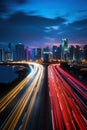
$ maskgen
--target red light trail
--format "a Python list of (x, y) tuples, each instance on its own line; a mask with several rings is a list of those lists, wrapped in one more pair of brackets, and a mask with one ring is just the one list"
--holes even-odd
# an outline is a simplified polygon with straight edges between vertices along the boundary
[[(50, 65), (48, 68), (48, 79), (49, 89), (50, 101), (51, 109), (52, 119), (53, 129), (56, 130), (61, 130), (65, 129), (70, 130), (74, 129), (74, 130), (78, 129), (82, 130), (86, 130), (87, 128), (87, 116), (86, 103), (82, 100), (86, 100), (87, 98), (87, 94), (86, 96), (87, 91), (87, 87), (80, 82), (76, 79), (61, 68), (60, 65), (56, 65), (56, 64), (54, 65)], [(83, 97), (81, 100), (81, 96)], [(76, 91), (73, 90), (75, 89)], [(78, 92), (79, 94), (76, 93)]]

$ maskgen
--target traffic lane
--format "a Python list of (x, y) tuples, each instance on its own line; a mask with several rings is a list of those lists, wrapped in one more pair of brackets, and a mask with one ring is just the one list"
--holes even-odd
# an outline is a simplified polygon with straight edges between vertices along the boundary
[(27, 123), (30, 118), (31, 112), (32, 114), (32, 110), (34, 106), (34, 105), (36, 102), (37, 95), (40, 89), (41, 82), (43, 73), (43, 68), (44, 67), (40, 66), (40, 71), (39, 75), (35, 89), (30, 103), (27, 110), (26, 115), (23, 122), (22, 127), (22, 129), (26, 129), (28, 123)]
[(31, 75), (31, 78), (27, 84), (28, 85), (23, 86), (23, 90), (22, 88), (19, 93), (18, 92), (17, 96), (13, 97), (13, 100), (11, 101), (10, 102), (4, 109), (0, 114), (0, 126), (5, 123), (5, 122), (11, 114), (12, 112), (15, 108), (18, 103), (21, 99), (22, 97), (25, 93), (30, 85), (33, 81), (33, 80), (35, 77), (38, 71), (36, 72), (35, 73), (33, 77)]
[(0, 108), (0, 114), (6, 107), (17, 95), (24, 87), (29, 81), (29, 80), (35, 73), (36, 71), (36, 67), (28, 76), (17, 85), (7, 94), (2, 98), (0, 100), (0, 105), (1, 103)]
[[(6, 124), (3, 129), (5, 129), (9, 127), (11, 129), (11, 128), (15, 128), (16, 125), (18, 121), (21, 116), (21, 115), (23, 112), (27, 103), (30, 96), (29, 97), (29, 92), (32, 93), (33, 89), (36, 84), (34, 84), (38, 81), (36, 80), (40, 77), (38, 77), (40, 75), (38, 74), (37, 73), (38, 76), (35, 77), (37, 78), (35, 78), (33, 83), (32, 84), (30, 88), (29, 86), (29, 89), (26, 93), (22, 99), (19, 103), (15, 110), (11, 116)], [(12, 122), (12, 117), (14, 119)], [(38, 72), (40, 73), (40, 71)], [(20, 109), (19, 107), (20, 105)], [(30, 89), (31, 89), (31, 90), (30, 91)], [(30, 95), (31, 95), (31, 94), (30, 93)], [(17, 116), (17, 114), (18, 114), (18, 115)], [(9, 125), (10, 125), (11, 126), (9, 126)]]
[[(75, 91), (75, 89), (74, 91), (71, 87), (71, 85), (66, 84), (69, 82), (66, 82), (60, 74), (60, 72), (59, 74), (55, 68), (54, 69), (55, 73), (57, 73), (57, 75), (61, 81), (60, 84), (62, 83), (63, 85), (63, 89), (66, 91), (67, 95), (68, 95), (73, 99), (71, 100), (75, 100), (74, 101), (77, 105), (85, 117), (87, 118), (87, 114), (86, 107), (83, 101), (81, 101), (83, 100), (79, 98)], [(56, 82), (58, 79), (57, 77)]]
[[(73, 91), (77, 96), (81, 100), (82, 104), (84, 104), (85, 106), (87, 106), (87, 91), (82, 89), (83, 86), (85, 85), (82, 84), (83, 86), (80, 86), (81, 84), (80, 85), (75, 82), (74, 82), (73, 77), (70, 74), (67, 74), (67, 73), (66, 74), (64, 70), (61, 70), (61, 68), (58, 65), (56, 67), (58, 71), (61, 75), (69, 85)], [(74, 78), (75, 79), (75, 78)], [(79, 81), (78, 82), (79, 82)], [(85, 87), (86, 87), (86, 86)]]
[[(59, 125), (58, 124), (59, 124), (61, 124), (60, 126), (61, 128), (62, 126), (62, 124), (61, 123), (62, 123), (64, 119), (64, 122), (67, 129), (70, 128), (68, 129), (75, 128), (75, 127), (72, 123), (70, 119), (70, 114), (66, 104), (66, 100), (64, 101), (65, 98), (63, 92), (62, 87), (61, 89), (57, 87), (56, 83), (56, 79), (55, 82), (53, 84), (54, 90), (55, 88), (55, 93), (53, 99), (54, 97), (54, 101), (56, 99), (55, 96), (55, 94), (57, 98), (58, 98), (56, 103), (55, 102), (55, 107), (56, 109), (54, 110), (57, 110), (53, 112), (56, 112), (57, 114), (58, 109), (60, 109), (61, 109), (60, 116), (61, 119), (61, 112), (62, 112), (62, 116), (63, 116), (62, 120), (60, 122), (60, 123), (59, 122), (59, 119), (56, 124), (57, 124), (55, 127), (55, 130), (57, 127), (57, 130)], [(59, 102), (59, 106), (56, 105), (57, 103), (58, 105), (58, 100)], [(57, 116), (56, 119), (57, 121)], [(53, 77), (55, 77), (54, 75)], [(67, 116), (66, 114), (67, 112)], [(54, 74), (55, 74), (55, 73), (54, 72)], [(52, 80), (53, 82), (53, 79)], [(52, 91), (53, 93), (53, 90)], [(56, 115), (55, 113), (54, 114)], [(63, 129), (64, 128), (62, 128), (62, 129)], [(59, 107), (59, 108), (58, 108), (58, 107)]]
[[(48, 130), (48, 129), (52, 130), (51, 117), (49, 102), (49, 97), (47, 88), (46, 84), (46, 80), (45, 82), (44, 77), (45, 79), (44, 74), (43, 72), (42, 79), (40, 84), (40, 88), (37, 94), (35, 102), (31, 113), (30, 118), (28, 118), (27, 124), (25, 129), (22, 125), (21, 129), (23, 129), (30, 130), (28, 129), (35, 130)], [(26, 122), (26, 117), (25, 120)]]
[[(62, 89), (62, 86), (61, 86), (61, 90), (63, 92), (64, 95), (63, 96), (65, 95), (67, 98), (64, 98), (64, 99), (68, 99), (71, 98), (72, 99), (71, 96), (70, 97), (67, 97), (67, 95), (66, 92)], [(57, 78), (60, 79), (59, 77), (55, 78), (55, 81), (53, 82), (53, 88), (55, 86), (55, 83), (57, 83), (58, 81)], [(74, 116), (72, 116), (72, 114), (73, 112), (70, 109), (71, 117), (73, 117), (71, 119), (74, 118), (75, 119), (78, 125), (78, 122), (77, 122), (78, 120), (77, 120), (74, 118)], [(52, 72), (50, 73), (51, 76), (50, 76), (51, 81), (53, 81), (53, 79), (51, 79), (52, 76), (52, 73), (54, 73), (54, 76), (53, 77), (57, 76), (55, 75), (55, 72)], [(83, 120), (84, 124), (86, 126), (86, 123), (84, 118), (81, 119)], [(70, 126), (66, 124), (67, 129), (68, 127), (71, 127)], [(57, 84), (57, 86), (61, 84), (61, 82)], [(68, 103), (68, 100), (65, 101), (65, 103)], [(78, 108), (77, 105), (75, 104), (78, 111)], [(64, 80), (62, 80), (62, 84)], [(78, 112), (78, 116), (80, 113)], [(85, 127), (82, 126), (84, 129)], [(59, 101), (62, 101), (62, 100), (59, 100)], [(61, 110), (63, 107), (61, 107)], [(56, 88), (55, 90), (57, 90)], [(79, 127), (81, 127), (80, 125)], [(52, 82), (51, 85), (52, 85)], [(70, 106), (70, 103), (69, 103)], [(64, 118), (67, 119), (67, 118)], [(78, 119), (80, 119), (78, 118)], [(54, 123), (55, 124), (55, 122)], [(50, 67), (51, 68), (51, 67)], [(51, 70), (50, 71), (51, 71)], [(49, 73), (48, 73), (49, 74)], [(59, 87), (60, 88), (60, 87)], [(52, 91), (53, 92), (53, 91)], [(60, 94), (60, 93), (59, 94)], [(50, 94), (51, 95), (51, 94)], [(69, 95), (69, 94), (68, 95)], [(58, 95), (59, 96), (59, 95)], [(52, 98), (53, 98), (53, 97)], [(61, 98), (61, 97), (60, 97)], [(67, 101), (67, 102), (66, 101)], [(62, 104), (63, 105), (63, 104)], [(51, 105), (52, 106), (52, 105)], [(67, 105), (66, 105), (67, 106)], [(53, 108), (53, 107), (52, 107)], [(73, 108), (74, 109), (74, 108)], [(69, 111), (69, 110), (68, 110)], [(75, 123), (75, 122), (74, 122)], [(81, 123), (81, 122), (80, 122)]]

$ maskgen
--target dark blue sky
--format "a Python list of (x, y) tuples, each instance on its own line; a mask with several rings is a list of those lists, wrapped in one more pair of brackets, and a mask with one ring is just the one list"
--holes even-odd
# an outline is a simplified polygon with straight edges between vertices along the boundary
[(87, 44), (87, 0), (0, 0), (0, 44), (8, 44), (8, 42), (10, 42), (14, 44), (16, 44), (19, 42), (21, 42), (27, 46), (41, 46), (52, 45), (56, 43), (61, 43), (61, 39), (66, 37), (67, 38), (69, 39), (69, 43), (78, 44)]

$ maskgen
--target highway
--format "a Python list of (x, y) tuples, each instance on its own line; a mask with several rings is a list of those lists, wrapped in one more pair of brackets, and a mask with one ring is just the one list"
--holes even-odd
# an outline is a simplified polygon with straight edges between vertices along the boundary
[(66, 130), (64, 129), (71, 130), (78, 130), (76, 129), (83, 130), (87, 130), (87, 86), (84, 85), (68, 73), (64, 70), (63, 70), (59, 64), (48, 65), (48, 82), (49, 90), (50, 102), (51, 110), (52, 122), (53, 130)]
[[(33, 119), (33, 115), (36, 120), (41, 114), (42, 113), (38, 111), (41, 107), (43, 112), (45, 110), (43, 110), (45, 106), (42, 108), (43, 104), (42, 103), (42, 107), (41, 105), (41, 101), (45, 102), (44, 101), (43, 97), (41, 100), (41, 96), (43, 89), (42, 85), (43, 87), (44, 73), (44, 67), (42, 65), (34, 63), (26, 63), (32, 66), (33, 64), (33, 67), (31, 67), (31, 71), (29, 75), (24, 79), (16, 86), (9, 92), (3, 97), (0, 100), (0, 129), (5, 130), (14, 130), (19, 129), (24, 130), (31, 129), (34, 123), (34, 125), (36, 125), (33, 120), (33, 122), (31, 126), (29, 122), (32, 122), (31, 119)], [(43, 122), (43, 119), (38, 121), (39, 123)], [(39, 114), (36, 117), (34, 116), (37, 112)], [(34, 109), (38, 107), (36, 106), (40, 107), (39, 109)], [(41, 130), (41, 126), (37, 126), (40, 127)], [(38, 104), (35, 103), (39, 102), (38, 103)]]

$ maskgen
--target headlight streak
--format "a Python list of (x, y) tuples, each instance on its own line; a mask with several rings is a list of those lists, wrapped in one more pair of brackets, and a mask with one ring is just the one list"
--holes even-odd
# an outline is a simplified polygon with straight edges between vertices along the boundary
[(34, 92), (32, 99), (29, 106), (28, 107), (28, 111), (27, 109), (26, 115), (23, 122), (21, 129), (21, 130), (25, 130), (30, 116), (32, 110), (36, 99), (36, 97), (39, 91), (42, 77), (43, 75), (43, 71), (44, 71), (42, 66), (41, 67), (40, 65), (39, 70), (40, 68), (39, 75), (38, 79), (39, 77), (37, 85)]
[[(38, 68), (38, 72), (37, 75), (36, 75), (34, 80), (33, 81), (30, 85), (25, 93), (17, 104), (14, 110), (8, 118), (8, 121), (7, 119), (5, 123), (2, 127), (2, 130), (6, 130), (6, 129), (10, 130), (15, 129), (16, 126), (26, 106), (28, 102), (30, 99), (30, 103), (28, 109), (26, 113), (27, 113), (28, 117), (27, 118), (25, 114), (25, 118), (23, 120), (24, 124), (23, 122), (23, 127), (26, 127), (27, 123), (28, 120), (34, 105), (36, 98), (40, 88), (40, 85), (44, 69), (43, 70), (43, 66), (40, 65), (35, 63), (30, 63), (34, 65), (34, 69), (32, 73), (30, 77), (29, 75), (29, 78), (28, 76), (22, 81), (20, 85), (16, 86), (16, 89), (18, 89), (18, 91), (15, 90), (15, 87), (14, 90), (16, 91), (15, 94), (13, 90), (2, 99), (2, 104), (4, 100), (5, 101), (8, 96), (8, 101), (7, 99), (6, 104), (5, 102), (2, 106), (2, 109), (5, 104), (7, 105), (12, 101), (13, 95), (16, 96), (16, 92), (17, 92), (21, 89), (22, 85), (23, 85), (23, 87), (27, 84), (21, 84), (27, 81), (25, 80), (27, 80), (28, 83), (29, 81), (29, 80), (31, 77), (32, 76), (36, 73), (36, 72)], [(30, 98), (32, 94), (33, 92), (33, 95), (31, 99), (31, 101)], [(28, 77), (29, 79), (25, 79)], [(5, 109), (4, 107), (3, 111)], [(11, 96), (9, 95), (11, 94)], [(25, 120), (26, 118), (26, 122)], [(10, 99), (9, 97), (10, 96)]]
[(20, 91), (21, 90), (22, 90), (24, 86), (28, 83), (31, 77), (36, 73), (37, 69), (35, 66), (34, 68), (28, 76), (24, 79), (16, 86), (13, 88), (15, 89), (13, 89), (6, 95), (1, 99), (0, 100), (0, 114), (7, 106), (15, 97)]

